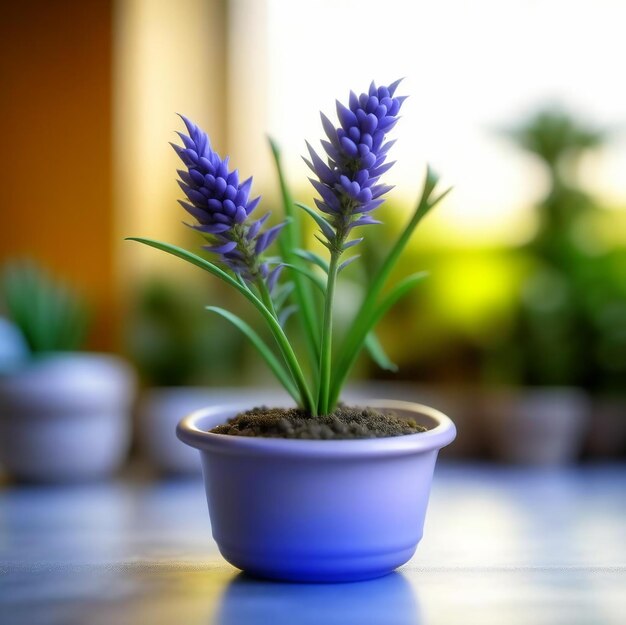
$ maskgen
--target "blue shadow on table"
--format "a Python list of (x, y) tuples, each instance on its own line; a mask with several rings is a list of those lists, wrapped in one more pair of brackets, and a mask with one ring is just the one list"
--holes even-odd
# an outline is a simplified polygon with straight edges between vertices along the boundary
[(219, 602), (213, 623), (217, 625), (306, 625), (344, 625), (349, 622), (361, 625), (418, 625), (422, 622), (416, 593), (402, 573), (395, 572), (382, 578), (366, 582), (331, 584), (285, 584), (254, 579), (242, 573), (236, 576), (227, 587)]

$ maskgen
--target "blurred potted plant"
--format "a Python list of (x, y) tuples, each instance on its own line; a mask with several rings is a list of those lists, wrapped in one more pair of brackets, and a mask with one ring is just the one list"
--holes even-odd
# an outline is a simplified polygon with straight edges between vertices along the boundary
[(16, 262), (6, 266), (2, 275), (0, 294), (12, 325), (4, 322), (5, 331), (9, 327), (14, 345), (22, 338), (23, 350), (14, 349), (12, 362), (5, 356), (3, 370), (0, 374), (0, 463), (17, 479), (42, 482), (76, 481), (100, 477), (109, 474), (120, 466), (128, 449), (130, 424), (129, 412), (133, 388), (133, 377), (129, 368), (123, 361), (110, 355), (83, 353), (77, 351), (84, 342), (89, 316), (84, 302), (74, 291), (31, 262)]
[(561, 110), (547, 109), (538, 113), (512, 133), (520, 145), (540, 158), (549, 172), (550, 190), (539, 206), (539, 226), (536, 234), (523, 251), (528, 260), (529, 270), (521, 286), (517, 314), (510, 334), (505, 337), (489, 364), (491, 372), (501, 379), (518, 380), (524, 387), (491, 395), (485, 403), (495, 453), (505, 459), (536, 464), (559, 464), (573, 461), (579, 456), (589, 424), (590, 405), (588, 391), (594, 389), (593, 379), (598, 377), (598, 362), (594, 356), (598, 338), (593, 317), (603, 316), (611, 297), (597, 298), (598, 289), (606, 282), (596, 253), (590, 253), (581, 239), (581, 224), (595, 208), (591, 198), (580, 189), (576, 181), (577, 163), (584, 152), (599, 145), (605, 135), (585, 125)]
[[(217, 256), (217, 264), (178, 247), (150, 239), (133, 239), (188, 261), (230, 285), (258, 311), (278, 349), (278, 357), (264, 338), (244, 320), (225, 309), (210, 305), (209, 310), (227, 319), (246, 335), (295, 402), (296, 407), (254, 408), (254, 403), (218, 405), (197, 412), (179, 423), (178, 437), (201, 452), (213, 535), (223, 556), (238, 568), (263, 577), (303, 581), (347, 581), (384, 575), (410, 559), (420, 539), (437, 452), (455, 438), (454, 424), (439, 412), (419, 405), (388, 400), (369, 403), (368, 407), (350, 407), (338, 403), (344, 382), (374, 326), (384, 313), (424, 277), (424, 273), (413, 274), (386, 291), (386, 280), (418, 223), (443, 196), (433, 197), (437, 179), (429, 170), (416, 211), (372, 278), (369, 289), (339, 349), (333, 350), (333, 306), (338, 274), (359, 256), (349, 255), (361, 239), (350, 238), (355, 228), (378, 223), (371, 215), (390, 188), (379, 181), (391, 164), (385, 159), (392, 142), (385, 142), (386, 134), (395, 124), (404, 98), (394, 96), (399, 81), (387, 87), (370, 86), (369, 92), (351, 96), (347, 107), (337, 102), (338, 128), (324, 114), (321, 119), (329, 141), (323, 141), (326, 162), (309, 146), (310, 161), (319, 212), (292, 201), (281, 170), (278, 149), (273, 145), (287, 221), (263, 231), (268, 214), (253, 222), (251, 216), (261, 198), (250, 199), (252, 178), (240, 183), (238, 174), (212, 150), (207, 134), (183, 116), (188, 134), (179, 133), (183, 146), (173, 146), (186, 167), (179, 171), (181, 187), (188, 199), (180, 204), (197, 221), (191, 226), (205, 237), (208, 250)], [(327, 250), (325, 257), (303, 247), (297, 206), (318, 225), (318, 240)], [(296, 305), (309, 360), (300, 360), (283, 324)], [(282, 230), (279, 258), (263, 255)], [(279, 281), (283, 270), (291, 276), (292, 281)], [(377, 342), (369, 340), (370, 349), (383, 350)]]
[(605, 458), (618, 456), (626, 452), (626, 248), (614, 248), (595, 255), (590, 259), (588, 272), (581, 278), (584, 312), (591, 338), (591, 344), (586, 362), (587, 366), (586, 384), (592, 393), (591, 425), (585, 450), (588, 455)]
[[(231, 382), (237, 367), (240, 353), (239, 336), (222, 327), (218, 328), (208, 323), (201, 303), (206, 301), (206, 292), (195, 284), (193, 288), (160, 279), (151, 279), (141, 291), (128, 335), (131, 358), (137, 367), (144, 387), (138, 405), (138, 441), (141, 451), (152, 466), (162, 473), (178, 475), (200, 473), (201, 467), (197, 452), (176, 439), (175, 426), (184, 416), (211, 403), (216, 393), (206, 388), (207, 383), (218, 384)], [(213, 357), (219, 352), (220, 358)]]

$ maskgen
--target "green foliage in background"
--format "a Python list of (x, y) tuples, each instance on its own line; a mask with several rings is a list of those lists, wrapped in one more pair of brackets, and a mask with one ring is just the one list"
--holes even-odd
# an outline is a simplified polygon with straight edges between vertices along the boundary
[(159, 278), (149, 280), (140, 288), (130, 316), (127, 337), (127, 343), (130, 357), (137, 367), (145, 384), (159, 387), (219, 384), (232, 384), (233, 379), (238, 379), (242, 368), (244, 341), (237, 331), (221, 324), (208, 323), (204, 305), (207, 294), (205, 289)]
[(593, 249), (588, 223), (600, 209), (580, 185), (576, 165), (585, 151), (599, 146), (605, 140), (605, 133), (590, 127), (563, 111), (548, 109), (537, 113), (510, 133), (514, 140), (541, 159), (549, 174), (550, 190), (538, 206), (539, 226), (535, 236), (520, 252), (526, 258), (530, 269), (520, 287), (518, 305), (511, 331), (497, 348), (487, 355), (487, 368), (493, 377), (533, 385), (576, 385), (595, 391), (626, 391), (626, 251), (618, 249)]
[[(399, 378), (406, 380), (450, 384), (576, 385), (598, 393), (626, 393), (626, 248), (618, 242), (621, 212), (607, 210), (585, 191), (578, 172), (580, 157), (603, 145), (609, 136), (560, 111), (550, 108), (531, 117), (508, 133), (522, 148), (531, 150), (541, 161), (549, 175), (550, 188), (536, 209), (538, 227), (532, 239), (519, 247), (477, 246), (470, 241), (460, 246), (448, 247), (429, 237), (428, 229), (408, 250), (397, 268), (398, 276), (418, 265), (436, 276), (400, 303), (380, 326), (377, 333), (392, 359), (400, 365)], [(364, 243), (363, 264), (373, 267), (379, 262), (380, 246)], [(384, 221), (391, 222), (390, 214), (400, 214), (404, 208), (390, 203), (380, 209)], [(390, 377), (372, 369), (369, 376)], [(394, 237), (391, 228), (380, 235)]]
[(47, 271), (32, 261), (16, 261), (5, 265), (0, 280), (0, 297), (8, 317), (19, 329), (23, 335), (33, 356), (51, 352), (73, 351), (82, 347), (86, 336), (89, 323), (88, 308), (83, 298), (68, 285), (50, 275)]

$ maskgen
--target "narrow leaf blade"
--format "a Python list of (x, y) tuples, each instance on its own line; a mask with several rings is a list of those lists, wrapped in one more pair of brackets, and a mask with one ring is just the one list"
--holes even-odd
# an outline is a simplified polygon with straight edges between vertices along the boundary
[(312, 271), (305, 267), (302, 267), (290, 264), (283, 265), (288, 268), (293, 270), (309, 279), (323, 294), (326, 292), (326, 285), (321, 277)]
[(317, 224), (320, 228), (325, 236), (331, 241), (335, 236), (334, 230), (329, 222), (325, 219), (318, 213), (311, 208), (304, 204), (296, 201), (295, 205), (306, 212)]
[[(279, 145), (269, 136), (269, 141), (277, 172), (281, 193), (284, 213), (290, 221), (286, 226), (283, 236), (279, 238), (279, 246), (283, 261), (298, 265), (299, 260), (292, 251), (302, 246), (304, 237), (300, 212), (294, 209), (294, 203), (282, 165)], [(318, 349), (320, 329), (317, 321), (313, 296), (311, 286), (300, 275), (296, 275), (294, 279), (295, 286), (294, 297), (301, 312), (301, 320), (307, 344), (308, 351), (312, 368), (319, 359)]]
[(428, 272), (419, 272), (406, 277), (394, 286), (378, 305), (368, 309), (367, 315), (358, 317), (352, 327), (345, 344), (342, 349), (342, 356), (336, 368), (336, 374), (331, 391), (331, 405), (334, 405), (338, 398), (345, 380), (360, 352), (367, 336), (390, 308), (416, 285), (427, 277)]
[(367, 334), (364, 345), (369, 354), (376, 364), (381, 368), (388, 371), (394, 372), (398, 372), (398, 366), (389, 358), (376, 335), (372, 330)]
[(349, 258), (341, 263), (338, 268), (338, 274), (342, 271), (347, 267), (360, 258), (360, 255), (356, 255)]
[(327, 274), (329, 270), (329, 265), (327, 261), (319, 255), (311, 251), (302, 249), (296, 249), (294, 252), (297, 256), (314, 264), (319, 267)]
[(282, 365), (261, 337), (254, 331), (252, 327), (239, 317), (227, 310), (219, 307), (209, 306), (206, 309), (223, 317), (229, 321), (241, 331), (250, 341), (257, 350), (281, 384), (298, 403), (299, 397), (298, 391), (294, 383)]

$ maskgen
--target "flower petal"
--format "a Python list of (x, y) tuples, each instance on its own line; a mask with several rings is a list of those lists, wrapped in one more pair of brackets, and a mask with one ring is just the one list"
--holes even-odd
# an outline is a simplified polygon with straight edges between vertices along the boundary
[(248, 230), (247, 237), (248, 240), (252, 240), (258, 233), (260, 229), (265, 222), (269, 218), (270, 214), (269, 212), (256, 221), (251, 224)]
[(237, 243), (234, 241), (229, 241), (217, 245), (209, 246), (203, 246), (203, 249), (214, 253), (221, 254), (225, 254), (232, 251), (237, 247)]
[(321, 159), (307, 141), (306, 143), (312, 162), (313, 170), (322, 181), (323, 182), (330, 185), (334, 183), (335, 177), (330, 169)]
[(262, 253), (265, 249), (271, 245), (278, 235), (282, 229), (286, 225), (286, 221), (264, 232), (258, 237), (257, 242), (255, 248), (256, 253), (258, 254)]
[(336, 102), (337, 114), (340, 122), (342, 126), (346, 131), (352, 126), (357, 125), (357, 118), (355, 114), (349, 108), (345, 107), (342, 103), (337, 100)]
[(231, 226), (227, 224), (218, 223), (194, 225), (182, 222), (187, 226), (197, 231), (208, 234), (221, 234), (230, 230)]

